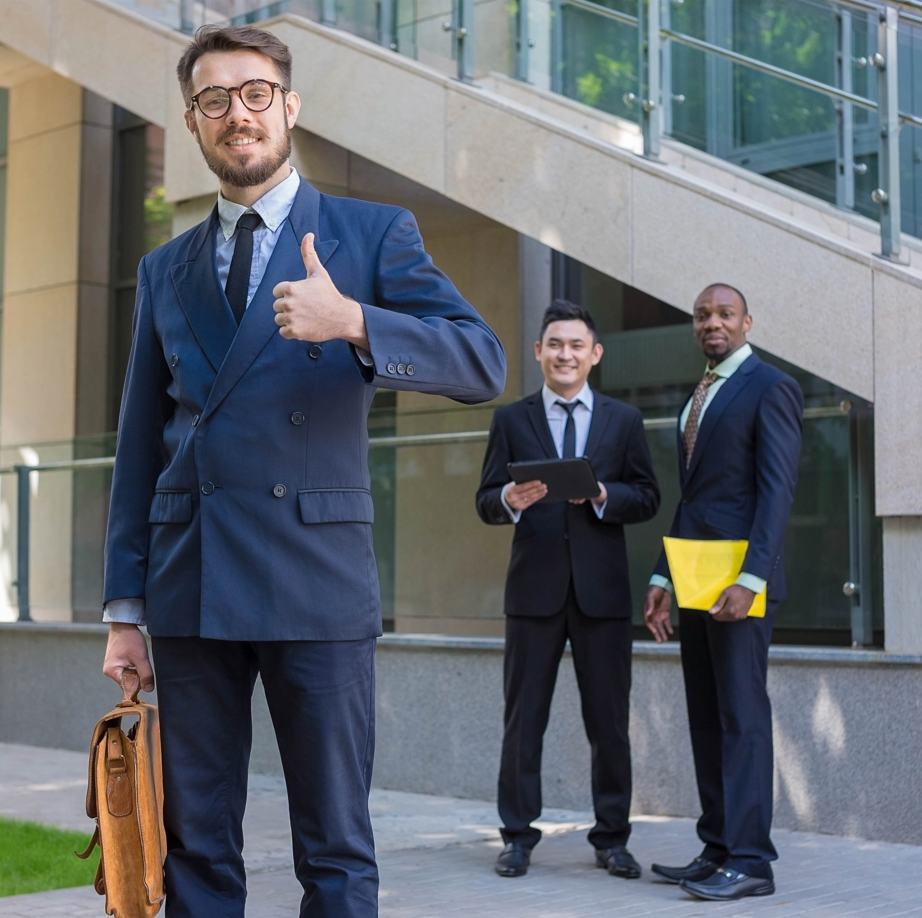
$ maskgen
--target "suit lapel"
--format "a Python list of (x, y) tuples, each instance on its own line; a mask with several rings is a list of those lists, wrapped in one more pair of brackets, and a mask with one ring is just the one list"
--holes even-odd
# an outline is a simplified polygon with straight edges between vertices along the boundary
[(584, 452), (585, 456), (591, 459), (603, 437), (611, 419), (611, 404), (600, 397), (598, 393), (594, 393), (594, 402), (588, 434)]
[(692, 476), (723, 413), (731, 402), (748, 383), (760, 360), (754, 352), (743, 363), (721, 386), (708, 406), (700, 426), (693, 453), (686, 477), (686, 481)]
[(189, 260), (171, 267), (171, 277), (177, 297), (196, 339), (215, 371), (219, 371), (237, 332), (237, 326), (229, 305), (218, 280), (215, 255), (215, 238), (217, 230), (217, 207), (210, 217), (202, 223), (189, 245)]
[(559, 458), (548, 424), (542, 396), (540, 391), (528, 398), (527, 410), (528, 416), (537, 437), (546, 454), (546, 458)]
[[(278, 330), (275, 319), (273, 288), (281, 281), (303, 279), (305, 272), (300, 250), (300, 241), (307, 232), (313, 232), (319, 239), (319, 193), (303, 180), (288, 218), (283, 227), (260, 284), (246, 312), (216, 379), (203, 413), (203, 419), (212, 413), (245, 373)], [(338, 246), (338, 240), (315, 241), (315, 248), (322, 263), (326, 263)]]

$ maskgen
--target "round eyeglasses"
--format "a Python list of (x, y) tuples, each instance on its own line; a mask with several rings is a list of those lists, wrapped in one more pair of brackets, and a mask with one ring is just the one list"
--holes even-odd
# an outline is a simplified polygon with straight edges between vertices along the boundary
[(283, 94), (289, 91), (280, 84), (253, 78), (240, 86), (227, 88), (219, 86), (209, 86), (190, 99), (190, 112), (196, 104), (204, 116), (210, 119), (219, 119), (225, 116), (230, 110), (233, 92), (237, 92), (243, 105), (250, 111), (258, 113), (266, 110), (272, 105), (275, 90), (279, 89)]

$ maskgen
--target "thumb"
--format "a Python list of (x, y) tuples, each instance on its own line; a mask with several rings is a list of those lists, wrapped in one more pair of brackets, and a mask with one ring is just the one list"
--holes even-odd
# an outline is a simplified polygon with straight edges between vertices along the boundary
[(708, 612), (712, 615), (717, 615), (722, 611), (728, 599), (727, 592), (723, 591), (716, 602)]
[(307, 233), (302, 241), (301, 248), (301, 252), (306, 271), (308, 277), (318, 275), (325, 275), (326, 271), (321, 262), (316, 252), (314, 245), (314, 233)]

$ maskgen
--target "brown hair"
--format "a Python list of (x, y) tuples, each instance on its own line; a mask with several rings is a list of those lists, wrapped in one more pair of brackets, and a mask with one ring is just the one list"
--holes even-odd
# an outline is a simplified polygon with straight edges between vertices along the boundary
[(205, 25), (197, 30), (192, 41), (181, 57), (177, 66), (177, 74), (186, 106), (190, 104), (193, 93), (192, 74), (195, 63), (205, 54), (215, 52), (231, 52), (241, 50), (252, 50), (264, 55), (274, 62), (281, 78), (281, 83), (286, 90), (290, 89), (292, 57), (288, 46), (271, 33), (248, 26), (229, 26)]

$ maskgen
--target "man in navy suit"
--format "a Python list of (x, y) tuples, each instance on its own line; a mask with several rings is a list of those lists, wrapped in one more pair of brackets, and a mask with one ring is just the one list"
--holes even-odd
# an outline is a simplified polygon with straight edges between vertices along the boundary
[[(697, 830), (705, 849), (685, 867), (652, 866), (655, 874), (700, 898), (722, 900), (773, 894), (775, 890), (771, 862), (778, 857), (771, 841), (773, 762), (771, 710), (766, 684), (769, 646), (775, 609), (786, 593), (782, 547), (796, 482), (801, 440), (803, 394), (794, 379), (760, 360), (745, 340), (753, 322), (743, 294), (727, 284), (713, 284), (696, 299), (693, 315), (693, 332), (708, 361), (704, 376), (686, 403), (678, 427), (679, 474), (682, 494), (670, 531), (672, 537), (700, 540), (749, 540), (738, 581), (724, 591), (709, 611), (679, 609), (681, 651), (693, 752), (702, 811)], [(658, 642), (669, 639), (672, 584), (665, 554), (660, 557), (645, 599), (644, 620)], [(767, 611), (764, 618), (747, 616), (757, 594), (767, 587)]]
[(506, 359), (497, 338), (426, 254), (413, 216), (404, 209), (321, 195), (289, 167), (290, 136), (301, 102), (290, 89), (291, 55), (278, 38), (256, 29), (204, 27), (178, 63), (188, 125), (221, 186), (217, 206), (207, 221), (146, 256), (140, 264), (133, 341), (122, 405), (107, 541), (104, 619), (112, 623), (104, 671), (116, 680), (126, 666), (136, 666), (148, 692), (154, 681), (140, 624), (147, 624), (157, 669), (164, 763), (167, 918), (243, 918), (246, 894), (242, 830), (251, 735), (250, 704), (255, 678), (261, 675), (277, 736), (288, 789), (296, 875), (304, 889), (300, 915), (315, 918), (371, 918), (377, 914), (377, 871), (367, 803), (374, 751), (374, 647), (382, 626), (373, 546), (366, 418), (376, 387), (422, 391), (476, 404), (503, 391)]
[[(631, 766), (628, 730), (632, 637), (631, 607), (624, 525), (652, 519), (661, 500), (639, 410), (593, 391), (587, 382), (590, 371), (603, 357), (594, 322), (587, 310), (559, 299), (546, 311), (535, 353), (546, 379), (541, 391), (495, 411), (477, 498), (478, 515), (487, 523), (516, 525), (505, 591), (506, 639), (504, 665), (505, 723), (498, 794), (504, 848), (494, 868), (501, 877), (524, 876), (541, 832), (532, 824), (541, 814), (541, 751), (558, 669), (565, 644), (569, 638), (581, 697), (583, 718), (592, 751), (591, 778), (596, 824), (589, 833), (597, 865), (622, 878), (639, 878), (641, 869), (625, 845), (630, 834)], [(548, 487), (539, 480), (517, 485), (510, 481), (508, 462), (587, 456), (599, 483), (600, 494), (595, 499), (572, 502), (543, 502)]]

